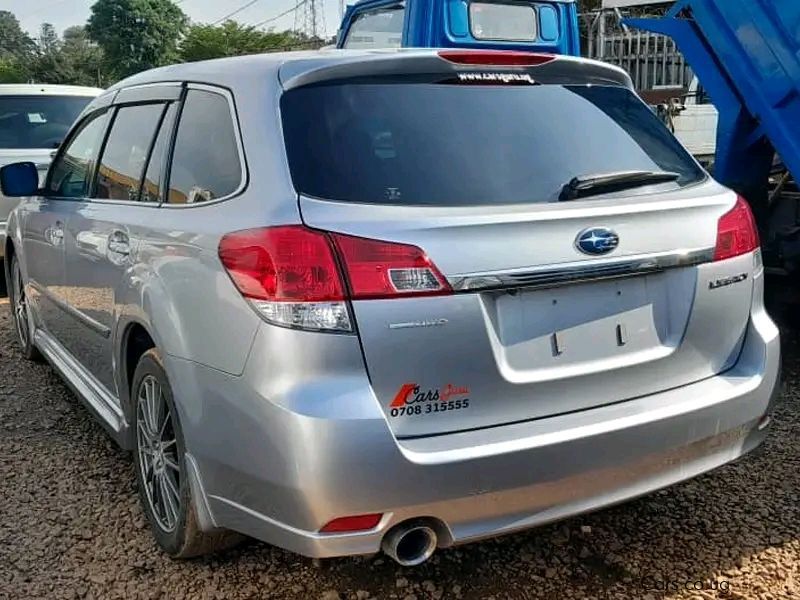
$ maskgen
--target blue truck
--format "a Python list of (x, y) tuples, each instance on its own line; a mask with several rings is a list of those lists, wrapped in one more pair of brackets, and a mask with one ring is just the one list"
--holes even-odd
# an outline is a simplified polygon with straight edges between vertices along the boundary
[(534, 51), (576, 56), (580, 55), (580, 40), (576, 0), (505, 0), (363, 0), (346, 8), (337, 39), (337, 47), (354, 49), (398, 47), (483, 48)]
[[(626, 25), (669, 36), (675, 40), (719, 112), (714, 178), (742, 194), (753, 206), (761, 233), (765, 264), (773, 270), (793, 274), (800, 274), (800, 192), (796, 183), (800, 180), (800, 0), (678, 0), (662, 19), (627, 19)], [(776, 171), (776, 163), (784, 168)]]

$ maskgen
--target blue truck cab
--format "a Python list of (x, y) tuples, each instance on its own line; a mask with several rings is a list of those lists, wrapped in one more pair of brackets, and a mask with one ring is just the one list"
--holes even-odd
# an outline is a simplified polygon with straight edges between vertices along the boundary
[(519, 50), (580, 56), (580, 41), (576, 0), (362, 0), (347, 7), (337, 38), (337, 47), (354, 49), (377, 48), (417, 47), (495, 49)]

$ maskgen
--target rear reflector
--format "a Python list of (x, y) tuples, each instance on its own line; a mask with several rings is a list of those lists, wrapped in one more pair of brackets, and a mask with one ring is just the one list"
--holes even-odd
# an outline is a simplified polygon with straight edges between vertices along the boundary
[(738, 197), (733, 209), (721, 217), (718, 222), (717, 239), (714, 260), (718, 261), (731, 258), (754, 251), (759, 247), (759, 237), (755, 220), (749, 205), (742, 197)]
[(363, 531), (374, 529), (379, 523), (383, 514), (367, 514), (362, 515), (338, 518), (331, 521), (320, 529), (320, 533), (341, 533)]
[(482, 65), (493, 66), (538, 66), (555, 60), (556, 56), (550, 54), (513, 51), (489, 50), (474, 51), (466, 50), (445, 50), (437, 52), (441, 58), (452, 63), (478, 66)]
[(448, 282), (422, 250), (415, 246), (381, 241), (338, 234), (331, 234), (345, 269), (349, 285), (350, 297), (355, 300), (396, 298), (401, 297), (442, 295), (451, 294), (452, 290)]

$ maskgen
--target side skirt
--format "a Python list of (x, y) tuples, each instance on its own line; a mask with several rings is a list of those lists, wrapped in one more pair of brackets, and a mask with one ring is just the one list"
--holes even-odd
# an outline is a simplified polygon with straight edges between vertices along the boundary
[(73, 357), (64, 347), (45, 331), (37, 329), (34, 334), (34, 343), (72, 390), (89, 409), (118, 445), (127, 450), (131, 449), (130, 425), (126, 420), (120, 401)]

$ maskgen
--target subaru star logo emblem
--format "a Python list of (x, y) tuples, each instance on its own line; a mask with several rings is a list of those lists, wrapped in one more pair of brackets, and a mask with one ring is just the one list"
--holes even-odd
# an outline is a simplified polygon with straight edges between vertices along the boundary
[(576, 239), (575, 244), (578, 250), (585, 254), (592, 255), (601, 255), (609, 253), (615, 250), (619, 244), (619, 237), (613, 230), (602, 227), (595, 227), (583, 231), (579, 233)]

